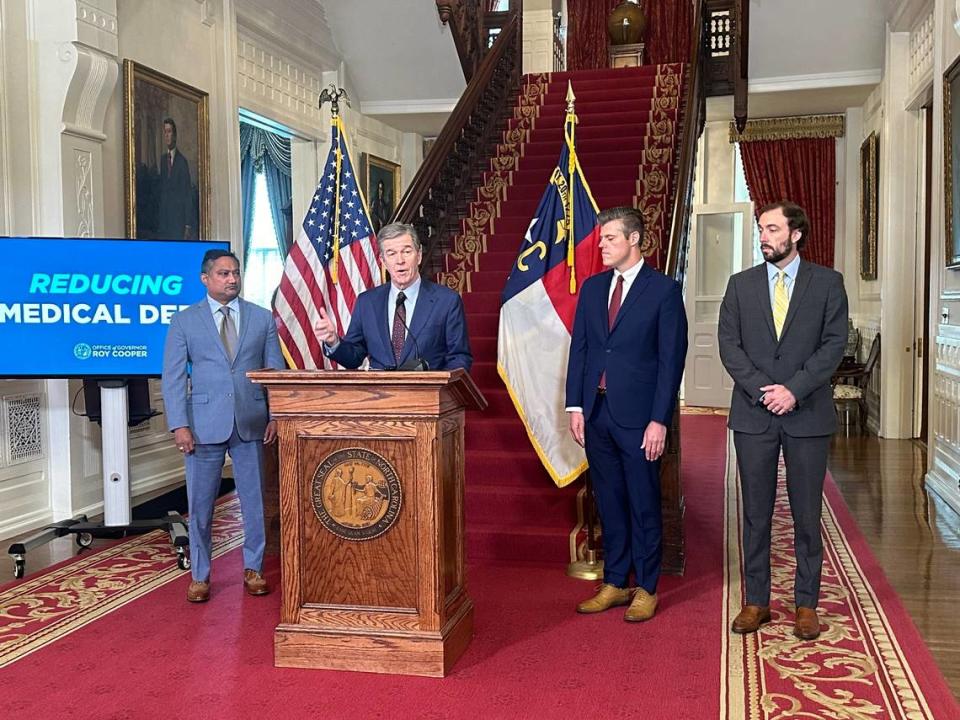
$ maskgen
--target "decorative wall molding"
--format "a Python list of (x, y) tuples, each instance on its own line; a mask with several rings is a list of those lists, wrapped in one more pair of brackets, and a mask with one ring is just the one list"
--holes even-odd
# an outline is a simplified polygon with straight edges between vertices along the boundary
[(924, 16), (910, 32), (909, 47), (910, 64), (909, 73), (909, 86), (911, 95), (921, 91), (930, 81), (933, 71), (934, 49), (934, 14), (932, 9)]
[(119, 76), (119, 65), (115, 57), (111, 57), (93, 49), (74, 42), (71, 47), (75, 51), (72, 58), (65, 52), (61, 52), (61, 60), (65, 57), (75, 61), (74, 71), (69, 83), (62, 113), (63, 129), (65, 133), (101, 142), (105, 141), (107, 137), (104, 131), (105, 115)]
[(933, 395), (930, 410), (930, 422), (933, 439), (933, 463), (927, 478), (927, 485), (945, 500), (955, 511), (960, 512), (960, 480), (956, 471), (960, 466), (960, 327), (939, 324), (936, 340), (935, 370), (931, 379)]
[(246, 28), (238, 27), (238, 86), (241, 106), (252, 106), (260, 112), (299, 130), (310, 136), (316, 136), (320, 129), (322, 118), (317, 102), (322, 84), (321, 70), (300, 63), (265, 39)]
[(95, 233), (93, 182), (93, 163), (92, 154), (88, 151), (75, 149), (75, 172), (77, 216), (78, 220), (77, 231), (77, 237), (92, 237)]

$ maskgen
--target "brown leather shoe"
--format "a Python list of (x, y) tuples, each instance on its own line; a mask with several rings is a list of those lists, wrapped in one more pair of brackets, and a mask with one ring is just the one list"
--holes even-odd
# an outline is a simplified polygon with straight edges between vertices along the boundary
[(756, 632), (762, 624), (770, 622), (771, 618), (770, 606), (747, 605), (744, 606), (733, 622), (731, 628), (732, 632), (739, 634), (743, 634)]
[(796, 614), (795, 624), (793, 632), (794, 636), (802, 640), (814, 640), (820, 635), (820, 625), (818, 616), (816, 610), (812, 608), (800, 607), (796, 607)]
[(624, 620), (630, 622), (641, 622), (649, 620), (654, 616), (656, 609), (658, 600), (655, 594), (652, 595), (642, 588), (638, 588), (635, 593), (632, 601), (624, 616)]
[(192, 603), (201, 603), (209, 600), (210, 588), (210, 581), (200, 581), (192, 580), (188, 587), (187, 594), (187, 600)]
[(577, 612), (587, 614), (602, 612), (616, 606), (621, 606), (629, 604), (631, 599), (631, 592), (629, 589), (619, 588), (613, 585), (607, 584), (603, 584), (595, 596), (578, 604), (577, 608)]
[(248, 594), (255, 596), (265, 595), (269, 593), (269, 588), (267, 583), (261, 573), (250, 569), (244, 569), (244, 586)]

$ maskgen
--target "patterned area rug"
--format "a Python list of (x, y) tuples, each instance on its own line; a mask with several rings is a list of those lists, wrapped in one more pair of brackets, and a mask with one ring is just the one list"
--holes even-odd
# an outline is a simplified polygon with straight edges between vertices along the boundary
[[(785, 469), (781, 461), (772, 535), (772, 621), (757, 633), (744, 636), (724, 632), (725, 671), (720, 694), (721, 719), (850, 718), (858, 720), (885, 718), (960, 718), (960, 711), (911, 621), (882, 574), (828, 475), (822, 517), (824, 559), (819, 616), (824, 630), (816, 642), (800, 642), (793, 637), (793, 527), (785, 485)], [(742, 587), (742, 501), (731, 432), (728, 439), (725, 530), (726, 546), (724, 624), (727, 629), (744, 602)]]
[[(167, 532), (158, 530), (116, 544), (78, 560), (69, 561), (35, 578), (17, 583), (0, 593), (0, 669), (5, 666), (75, 631), (155, 589), (184, 575), (185, 571), (179, 570)], [(213, 556), (217, 557), (242, 544), (242, 524), (237, 496), (231, 495), (215, 507), (212, 544)]]

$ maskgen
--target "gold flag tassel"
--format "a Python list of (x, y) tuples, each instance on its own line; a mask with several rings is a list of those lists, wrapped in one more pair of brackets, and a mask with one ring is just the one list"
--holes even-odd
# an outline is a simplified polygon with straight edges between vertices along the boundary
[(340, 197), (342, 150), (343, 144), (342, 140), (343, 126), (342, 121), (338, 113), (334, 112), (331, 119), (335, 148), (335, 159), (336, 163), (334, 193), (334, 220), (332, 237), (333, 251), (331, 266), (331, 279), (334, 284), (338, 284), (338, 273), (340, 242)]
[(576, 294), (577, 290), (575, 259), (575, 249), (576, 239), (574, 229), (574, 208), (575, 196), (574, 189), (575, 175), (577, 171), (577, 160), (575, 148), (575, 128), (578, 121), (574, 108), (575, 98), (572, 87), (572, 83), (568, 79), (568, 88), (566, 99), (565, 139), (568, 150), (568, 164), (567, 168), (568, 184), (568, 200), (566, 204), (565, 223), (567, 242), (567, 264), (570, 271), (569, 294)]

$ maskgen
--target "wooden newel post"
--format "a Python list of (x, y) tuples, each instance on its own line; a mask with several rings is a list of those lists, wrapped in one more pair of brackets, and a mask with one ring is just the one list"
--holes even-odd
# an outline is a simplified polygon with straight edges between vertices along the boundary
[(276, 666), (335, 669), (436, 676), (444, 676), (471, 641), (474, 609), (466, 588), (464, 535), (464, 410), (485, 408), (486, 402), (466, 372), (333, 372), (288, 370), (251, 372), (248, 377), (268, 388), (271, 411), (279, 425), (282, 598), (280, 622), (275, 631), (275, 662)]

